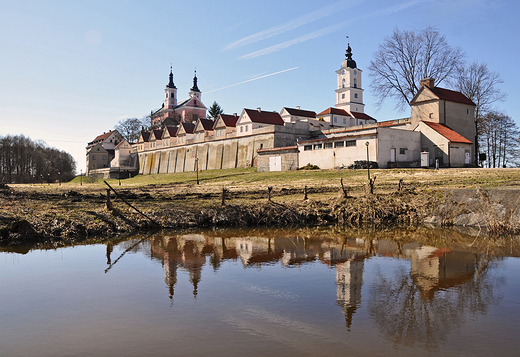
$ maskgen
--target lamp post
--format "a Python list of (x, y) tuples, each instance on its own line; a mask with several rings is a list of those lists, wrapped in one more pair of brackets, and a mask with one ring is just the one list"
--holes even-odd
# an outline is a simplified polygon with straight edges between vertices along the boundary
[(370, 182), (370, 178), (369, 161), (369, 143), (368, 141), (364, 144), (366, 145), (367, 153), (367, 165), (368, 179)]
[(120, 165), (118, 168), (118, 174), (119, 186), (121, 186), (121, 182), (120, 179), (121, 181), (120, 172)]
[(82, 187), (82, 169), (80, 169), (80, 184)]
[(196, 165), (197, 179), (197, 185), (199, 185), (199, 164), (198, 166), (199, 159), (197, 158), (195, 158)]
[(60, 177), (61, 173), (59, 171), (58, 173), (58, 179), (60, 187), (61, 185), (61, 175)]

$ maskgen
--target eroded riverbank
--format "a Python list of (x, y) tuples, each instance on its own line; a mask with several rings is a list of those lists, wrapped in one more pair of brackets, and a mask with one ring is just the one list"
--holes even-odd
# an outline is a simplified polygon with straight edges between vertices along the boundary
[(353, 192), (345, 199), (345, 192), (335, 187), (325, 186), (308, 190), (304, 188), (278, 188), (267, 190), (259, 188), (226, 190), (222, 205), (222, 192), (214, 191), (198, 192), (192, 189), (160, 185), (134, 188), (117, 189), (117, 195), (110, 193), (110, 202), (107, 208), (107, 192), (103, 189), (74, 189), (58, 188), (46, 190), (28, 189), (6, 186), (0, 191), (0, 244), (5, 245), (36, 243), (59, 246), (97, 240), (156, 229), (220, 227), (288, 227), (341, 225), (358, 226), (366, 224), (384, 226), (415, 226), (425, 223), (440, 226), (470, 226), (488, 230), (495, 235), (515, 235), (519, 233), (520, 211), (520, 191), (515, 189), (500, 190), (496, 189), (428, 189), (417, 191), (412, 188), (381, 193), (367, 194), (361, 191)]

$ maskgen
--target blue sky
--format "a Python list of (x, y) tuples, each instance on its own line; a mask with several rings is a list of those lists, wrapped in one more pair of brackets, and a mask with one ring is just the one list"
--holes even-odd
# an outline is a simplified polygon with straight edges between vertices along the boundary
[(344, 57), (348, 34), (354, 60), (363, 72), (365, 111), (380, 121), (410, 116), (408, 110), (397, 112), (390, 100), (377, 112), (369, 87), (368, 65), (379, 45), (396, 27), (402, 30), (419, 30), (432, 25), (446, 36), (450, 45), (459, 46), (466, 52), (468, 61), (486, 62), (491, 70), (498, 71), (505, 82), (499, 86), (509, 97), (496, 107), (520, 123), (520, 103), (516, 84), (520, 82), (518, 66), (520, 5), (516, 1), (494, 0), (420, 0), (270, 1), (225, 0), (221, 1), (29, 1), (4, 1), (0, 16), (0, 135), (21, 134), (46, 141), (49, 145), (71, 153), (78, 163), (78, 171), (85, 168), (85, 145), (99, 134), (111, 130), (120, 119), (143, 116), (161, 106), (171, 64), (180, 99), (187, 98), (196, 68), (203, 102), (209, 107), (216, 100), (227, 113), (240, 113), (244, 107), (278, 111), (285, 107), (297, 107), (318, 112), (335, 105), (336, 73)]

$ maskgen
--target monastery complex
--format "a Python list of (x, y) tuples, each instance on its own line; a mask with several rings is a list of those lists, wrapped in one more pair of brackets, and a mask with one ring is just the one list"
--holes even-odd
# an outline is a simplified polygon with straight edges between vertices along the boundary
[(411, 102), (411, 116), (406, 119), (379, 121), (364, 112), (362, 72), (352, 58), (352, 50), (348, 45), (345, 58), (337, 72), (336, 105), (317, 113), (311, 110), (283, 107), (279, 113), (260, 109), (243, 109), (240, 114), (221, 114), (214, 120), (206, 119), (207, 108), (203, 103), (196, 72), (188, 99), (179, 101), (171, 70), (165, 90), (164, 102), (161, 109), (151, 113), (151, 130), (142, 130), (137, 143), (128, 143), (116, 129), (100, 135), (87, 145), (87, 175), (98, 177), (127, 177), (138, 174), (172, 173), (199, 170), (223, 169), (254, 166), (260, 171), (294, 170), (308, 164), (316, 165), (323, 169), (345, 168), (359, 161), (368, 161), (380, 168), (405, 167), (429, 167), (437, 164), (441, 167), (456, 167), (471, 166), (475, 161), (475, 137), (474, 114), (475, 104), (461, 93), (435, 86), (434, 78), (426, 78), (421, 81), (421, 87)]

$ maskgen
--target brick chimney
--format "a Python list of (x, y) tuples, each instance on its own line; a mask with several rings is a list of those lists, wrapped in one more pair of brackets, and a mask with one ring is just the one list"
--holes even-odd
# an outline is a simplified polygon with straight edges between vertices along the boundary
[(427, 77), (429, 78), (425, 78), (420, 81), (421, 87), (426, 86), (431, 89), (434, 88), (434, 80), (435, 79)]

